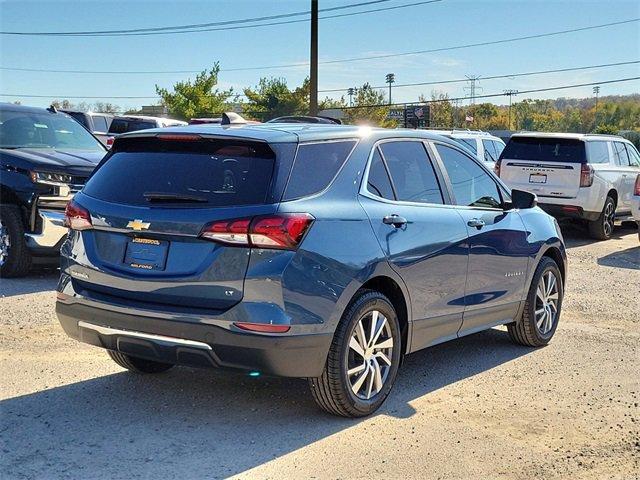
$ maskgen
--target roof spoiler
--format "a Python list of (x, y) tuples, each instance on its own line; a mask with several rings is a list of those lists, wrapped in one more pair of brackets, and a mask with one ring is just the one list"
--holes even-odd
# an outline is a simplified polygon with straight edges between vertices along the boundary
[(227, 125), (246, 124), (247, 122), (243, 117), (238, 114), (234, 112), (223, 112), (221, 118), (221, 125)]

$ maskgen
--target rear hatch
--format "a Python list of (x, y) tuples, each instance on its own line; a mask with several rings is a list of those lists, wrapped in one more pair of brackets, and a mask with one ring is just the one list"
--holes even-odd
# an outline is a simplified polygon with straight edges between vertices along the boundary
[(117, 140), (114, 149), (75, 199), (76, 203), (90, 212), (93, 228), (81, 232), (73, 248), (75, 265), (72, 280), (79, 291), (93, 296), (108, 295), (145, 304), (202, 308), (217, 310), (227, 309), (241, 300), (250, 251), (249, 247), (221, 245), (199, 237), (205, 225), (221, 220), (273, 213), (276, 208), (273, 186), (277, 168), (276, 154), (266, 142), (167, 134), (150, 137), (124, 137)]
[(510, 187), (532, 192), (542, 197), (573, 198), (577, 196), (580, 186), (582, 164), (586, 163), (585, 143), (579, 139), (567, 138), (524, 136), (513, 136), (507, 144), (500, 157), (500, 178)]

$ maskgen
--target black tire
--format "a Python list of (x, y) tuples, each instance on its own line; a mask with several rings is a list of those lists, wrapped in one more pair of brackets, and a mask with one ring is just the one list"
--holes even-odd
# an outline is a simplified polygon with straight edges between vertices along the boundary
[[(561, 312), (564, 291), (562, 277), (559, 269), (555, 261), (548, 257), (543, 257), (537, 267), (528, 292), (523, 312), (520, 321), (507, 325), (508, 332), (511, 339), (518, 344), (531, 347), (541, 347), (547, 345), (556, 331)], [(542, 277), (548, 273), (546, 272), (551, 272), (557, 280), (557, 290), (558, 296), (556, 316), (549, 331), (542, 332), (536, 321), (536, 308), (537, 290)]]
[(107, 351), (113, 361), (122, 367), (136, 373), (149, 374), (161, 373), (166, 371), (173, 367), (173, 364), (163, 363), (144, 359), (119, 352), (110, 350)]
[(611, 238), (614, 229), (615, 207), (615, 202), (613, 198), (607, 195), (603, 209), (598, 219), (588, 222), (588, 229), (591, 237), (598, 240), (607, 240)]
[(31, 264), (31, 256), (27, 247), (25, 237), (25, 230), (19, 208), (14, 205), (6, 205), (4, 204), (0, 206), (0, 241), (9, 243), (4, 245), (6, 249), (6, 255), (3, 259), (2, 253), (0, 253), (0, 277), (7, 278), (25, 276), (29, 271)]
[[(350, 303), (337, 327), (329, 352), (322, 376), (308, 379), (313, 397), (318, 405), (324, 410), (332, 414), (347, 417), (361, 417), (369, 415), (378, 409), (388, 396), (395, 381), (402, 354), (402, 340), (397, 315), (390, 301), (378, 291), (362, 290)], [(349, 363), (355, 353), (350, 351), (349, 342), (353, 333), (359, 322), (374, 310), (386, 317), (390, 333), (386, 338), (393, 338), (393, 347), (391, 351), (391, 364), (388, 368), (385, 379), (382, 384), (382, 388), (369, 399), (361, 398), (353, 392), (347, 371)], [(366, 365), (367, 361), (363, 359), (362, 365)]]

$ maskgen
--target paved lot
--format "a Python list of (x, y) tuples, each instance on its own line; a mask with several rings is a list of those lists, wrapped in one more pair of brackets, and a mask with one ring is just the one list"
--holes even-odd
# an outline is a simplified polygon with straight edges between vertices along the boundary
[(41, 271), (24, 280), (1, 280), (0, 319), (0, 474), (5, 478), (205, 478), (235, 476), (250, 478), (547, 478), (638, 478), (640, 474), (640, 376), (640, 250), (636, 231), (618, 229), (614, 240), (594, 244), (578, 231), (567, 232), (570, 261), (570, 276), (561, 324), (550, 346), (536, 350), (511, 345), (504, 330), (494, 329), (409, 356), (390, 398), (376, 416), (356, 421), (331, 417), (316, 410), (304, 382), (182, 368), (154, 377), (140, 377), (122, 371), (101, 350), (66, 339), (58, 325), (53, 311), (56, 273)]

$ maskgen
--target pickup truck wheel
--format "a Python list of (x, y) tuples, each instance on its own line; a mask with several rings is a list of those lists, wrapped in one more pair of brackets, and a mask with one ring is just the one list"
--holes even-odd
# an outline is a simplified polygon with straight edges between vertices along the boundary
[(0, 205), (0, 277), (6, 278), (13, 277), (21, 277), (28, 273), (31, 263), (31, 256), (27, 248), (25, 237), (25, 231), (20, 212), (17, 206), (13, 205)]
[(326, 411), (335, 415), (350, 417), (360, 417), (368, 415), (377, 410), (389, 394), (394, 383), (400, 362), (402, 345), (399, 325), (396, 312), (387, 298), (379, 292), (366, 290), (360, 293), (350, 304), (337, 327), (322, 375), (317, 378), (310, 378), (309, 382), (312, 394), (317, 404)]
[(615, 214), (615, 202), (613, 198), (608, 196), (605, 201), (603, 210), (597, 219), (588, 223), (589, 234), (592, 238), (600, 240), (606, 240), (610, 239), (613, 233)]
[(136, 373), (151, 374), (164, 372), (175, 366), (172, 364), (168, 364), (144, 359), (119, 352), (110, 350), (107, 351), (113, 361), (122, 367)]

